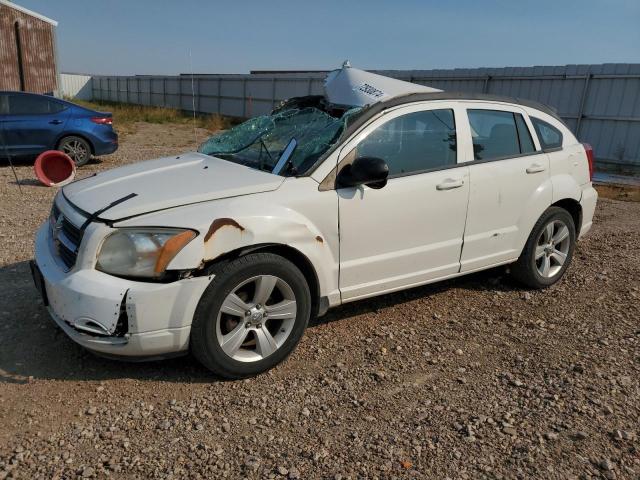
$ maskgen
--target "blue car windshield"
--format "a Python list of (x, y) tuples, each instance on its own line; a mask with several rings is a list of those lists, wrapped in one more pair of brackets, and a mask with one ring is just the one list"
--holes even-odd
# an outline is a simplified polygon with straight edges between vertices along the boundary
[(281, 171), (279, 175), (288, 176), (303, 175), (339, 138), (347, 121), (359, 108), (349, 110), (339, 117), (334, 117), (315, 107), (285, 109), (268, 116), (256, 117), (232, 128), (214, 135), (199, 147), (199, 152), (258, 169), (271, 172), (290, 142), (295, 139), (296, 145), (287, 162), (287, 167)]

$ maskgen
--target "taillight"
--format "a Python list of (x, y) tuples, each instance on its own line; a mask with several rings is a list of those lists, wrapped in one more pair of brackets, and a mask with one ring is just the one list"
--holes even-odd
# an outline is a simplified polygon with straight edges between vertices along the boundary
[(593, 178), (594, 170), (594, 156), (593, 149), (591, 145), (587, 143), (582, 144), (585, 150), (587, 157), (588, 161), (589, 173), (590, 180), (594, 179)]
[(112, 117), (92, 117), (91, 120), (93, 123), (105, 125), (112, 125), (113, 121)]

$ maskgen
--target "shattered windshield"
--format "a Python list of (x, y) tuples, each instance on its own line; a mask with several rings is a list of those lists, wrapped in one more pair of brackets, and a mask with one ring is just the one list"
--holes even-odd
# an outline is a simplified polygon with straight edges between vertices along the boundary
[[(268, 116), (255, 117), (241, 124), (212, 136), (200, 146), (199, 152), (217, 157), (254, 168), (272, 172), (285, 151), (288, 158), (284, 167), (278, 173), (285, 176), (303, 175), (338, 139), (347, 121), (359, 108), (349, 110), (339, 117), (335, 117), (315, 107), (285, 109)], [(286, 149), (291, 142), (291, 147)], [(295, 148), (291, 151), (293, 144)]]

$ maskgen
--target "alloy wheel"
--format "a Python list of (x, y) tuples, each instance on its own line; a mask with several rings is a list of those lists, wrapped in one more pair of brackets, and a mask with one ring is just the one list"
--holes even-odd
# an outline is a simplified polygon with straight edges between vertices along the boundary
[(561, 220), (556, 219), (548, 223), (541, 233), (536, 244), (535, 255), (534, 259), (538, 272), (542, 277), (549, 278), (553, 277), (559, 273), (566, 261), (569, 252), (571, 240), (568, 226)]
[(68, 155), (75, 163), (80, 163), (88, 156), (88, 152), (86, 146), (81, 142), (77, 140), (71, 140), (66, 142), (62, 145), (62, 149), (64, 153)]
[(225, 297), (217, 317), (216, 326), (216, 339), (225, 354), (237, 361), (248, 362), (260, 361), (272, 354), (284, 344), (294, 327), (297, 313), (296, 299), (292, 288), (281, 278), (270, 275), (260, 275), (247, 279), (238, 285)]

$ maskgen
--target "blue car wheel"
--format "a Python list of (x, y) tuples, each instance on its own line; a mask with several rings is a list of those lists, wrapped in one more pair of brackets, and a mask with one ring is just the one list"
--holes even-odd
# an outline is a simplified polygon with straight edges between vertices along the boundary
[(58, 149), (59, 150), (67, 154), (75, 163), (78, 167), (86, 164), (89, 160), (91, 156), (91, 148), (88, 142), (81, 138), (76, 136), (69, 136), (62, 139), (59, 144)]

